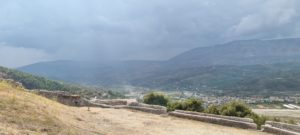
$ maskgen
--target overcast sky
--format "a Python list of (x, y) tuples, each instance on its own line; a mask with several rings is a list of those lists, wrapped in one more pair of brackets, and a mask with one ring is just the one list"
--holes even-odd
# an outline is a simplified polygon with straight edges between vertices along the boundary
[(300, 37), (300, 0), (0, 0), (0, 65), (10, 67), (16, 67), (41, 61), (56, 60), (60, 59), (98, 61), (105, 60), (165, 60), (180, 53), (193, 48), (201, 46), (206, 46), (233, 40), (244, 39), (261, 39), (295, 37)]

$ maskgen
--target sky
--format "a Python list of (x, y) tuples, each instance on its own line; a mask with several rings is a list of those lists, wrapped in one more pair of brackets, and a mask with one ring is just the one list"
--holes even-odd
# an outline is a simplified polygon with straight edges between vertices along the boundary
[(0, 65), (8, 67), (19, 67), (25, 65), (43, 61), (64, 60), (94, 61), (113, 60), (166, 60), (183, 52), (197, 47), (214, 45), (234, 40), (251, 39), (267, 39), (293, 37), (300, 37), (300, 0), (0, 0)]

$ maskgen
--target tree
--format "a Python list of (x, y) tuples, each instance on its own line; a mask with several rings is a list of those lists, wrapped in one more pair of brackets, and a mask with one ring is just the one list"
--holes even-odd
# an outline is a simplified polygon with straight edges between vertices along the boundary
[(192, 98), (191, 99), (187, 99), (183, 101), (179, 101), (171, 103), (168, 104), (168, 111), (181, 110), (193, 111), (202, 112), (204, 110), (202, 105), (202, 101), (198, 99)]
[(146, 95), (145, 95), (143, 99), (144, 103), (149, 104), (156, 105), (167, 106), (167, 105), (169, 101), (168, 96), (167, 98), (164, 94), (152, 92), (150, 93)]
[(230, 102), (225, 104), (221, 106), (220, 113), (221, 115), (232, 116), (243, 117), (250, 116), (252, 114), (252, 110), (244, 103), (239, 101), (232, 101)]

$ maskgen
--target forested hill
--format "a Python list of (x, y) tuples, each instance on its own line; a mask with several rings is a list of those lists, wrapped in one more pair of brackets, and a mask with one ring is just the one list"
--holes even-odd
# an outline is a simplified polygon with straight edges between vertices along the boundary
[(211, 46), (207, 47), (199, 47), (178, 55), (167, 62), (168, 67), (184, 68), (197, 67), (209, 66), (222, 65), (247, 65), (270, 64), (281, 63), (300, 62), (300, 38), (289, 38), (285, 39), (263, 40), (242, 40), (234, 41), (218, 45)]
[(273, 91), (300, 91), (300, 38), (291, 38), (289, 39), (263, 40), (251, 40), (235, 41), (218, 45), (206, 47), (200, 47), (181, 54), (167, 61), (128, 61), (105, 63), (96, 63), (69, 61), (58, 61), (38, 63), (18, 68), (22, 71), (55, 79), (84, 84), (89, 84), (101, 86), (131, 85), (135, 86), (166, 90), (213, 90), (249, 92), (254, 93), (260, 91), (272, 92)]
[(47, 78), (32, 75), (27, 73), (21, 72), (16, 70), (3, 67), (0, 66), (0, 78), (7, 79), (11, 79), (15, 81), (17, 81), (23, 84), (24, 87), (28, 89), (39, 89), (52, 90), (71, 91), (76, 91), (80, 90), (80, 88), (76, 86), (68, 85), (70, 84), (65, 84), (62, 82), (55, 81), (46, 79)]

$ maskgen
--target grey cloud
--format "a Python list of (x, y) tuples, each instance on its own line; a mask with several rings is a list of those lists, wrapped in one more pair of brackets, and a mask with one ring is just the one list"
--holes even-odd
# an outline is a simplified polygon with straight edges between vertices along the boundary
[(244, 37), (259, 38), (274, 38), (275, 35), (280, 36), (287, 37), (300, 34), (292, 29), (298, 28), (296, 27), (300, 22), (300, 1), (294, 0), (268, 0), (260, 4), (261, 8), (256, 12), (245, 16), (241, 18), (240, 22), (236, 25), (233, 26), (230, 30), (230, 36)]
[[(15, 47), (20, 47), (39, 50), (44, 52), (47, 56), (47, 60), (64, 59), (82, 60), (127, 59), (153, 59), (160, 60), (167, 59), (179, 53), (195, 47), (211, 45), (224, 42), (230, 40), (248, 38), (269, 38), (281, 36), (294, 36), (298, 34), (300, 30), (295, 28), (299, 23), (299, 10), (300, 4), (295, 0), (228, 0), (224, 1), (218, 0), (188, 0), (184, 1), (176, 0), (152, 0), (148, 1), (134, 0), (116, 0), (112, 1), (102, 0), (34, 0), (14, 0), (8, 1), (4, 0), (0, 0), (0, 42), (5, 42), (8, 46)], [(44, 56), (37, 56), (39, 60), (44, 60)]]
[(50, 55), (41, 50), (36, 49), (32, 48), (16, 47), (7, 45), (6, 43), (0, 43), (0, 51), (1, 65), (3, 66), (10, 67), (14, 67), (31, 64), (32, 63), (34, 62), (45, 61), (52, 59), (49, 57)]

